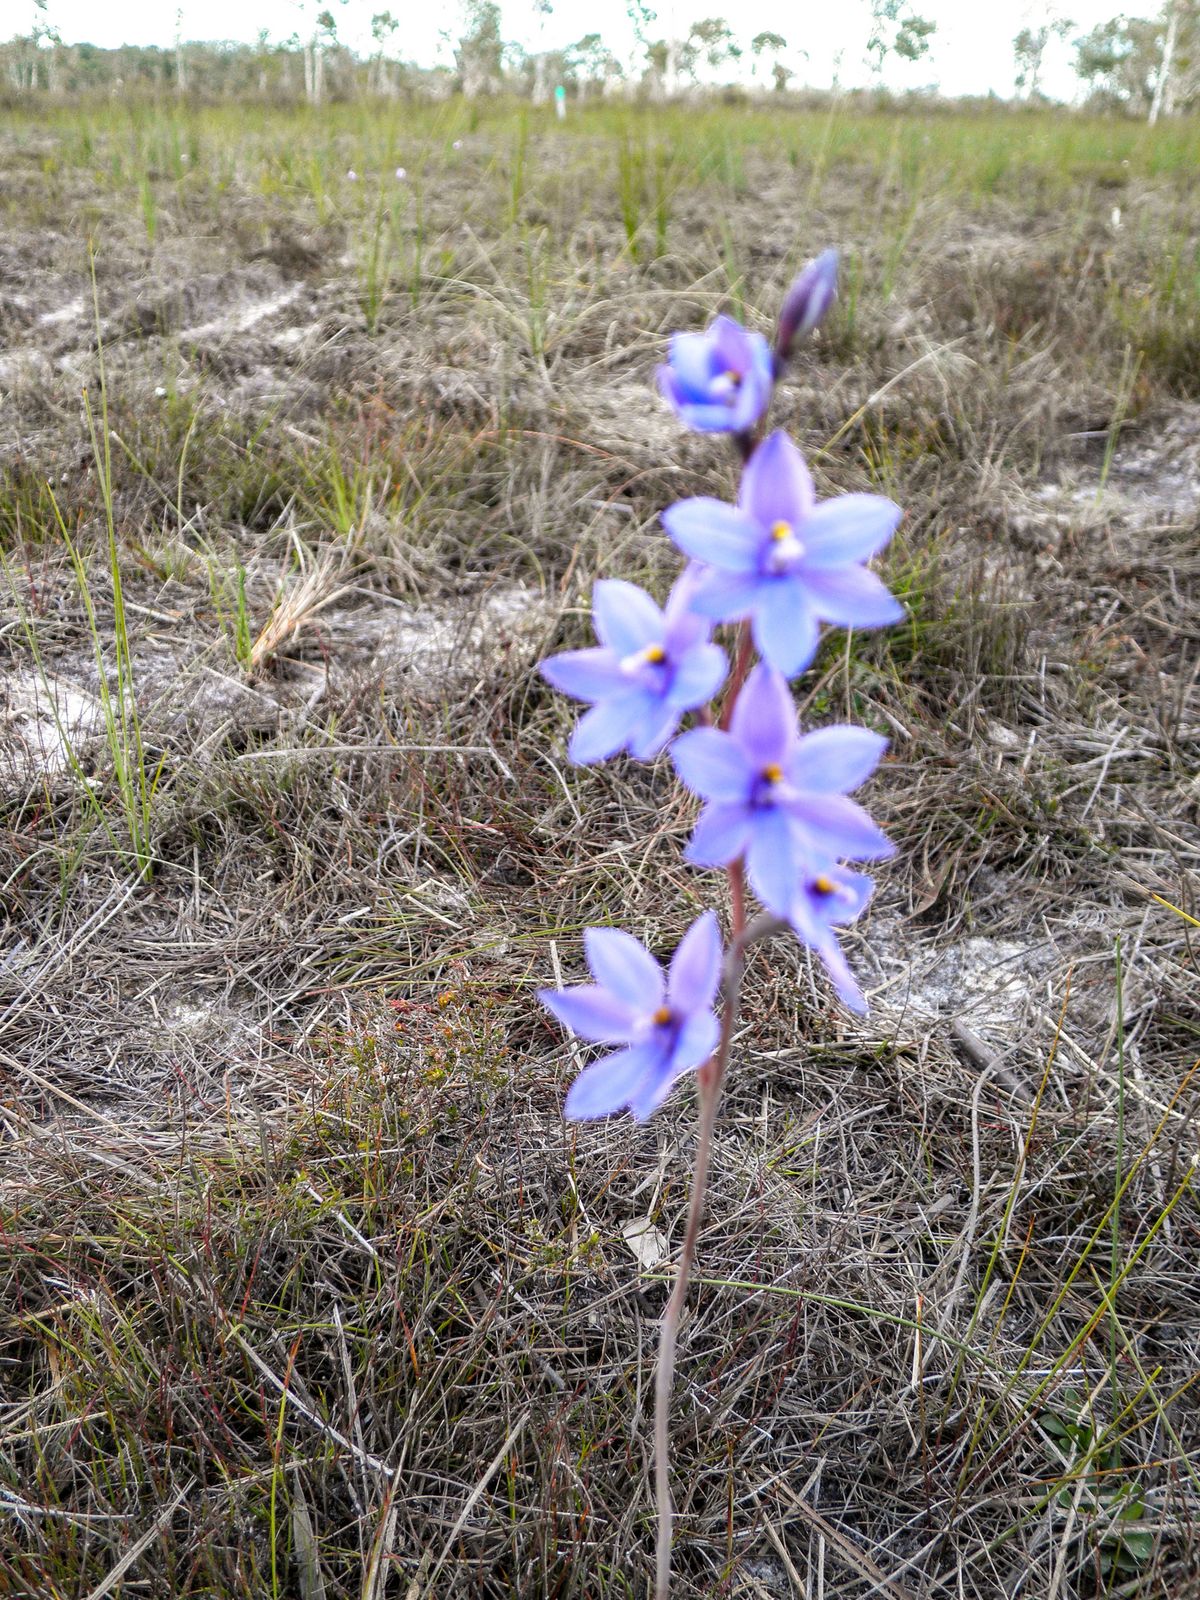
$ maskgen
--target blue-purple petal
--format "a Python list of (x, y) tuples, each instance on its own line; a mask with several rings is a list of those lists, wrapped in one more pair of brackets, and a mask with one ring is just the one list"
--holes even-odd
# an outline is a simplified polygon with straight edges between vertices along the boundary
[(538, 992), (538, 1000), (573, 1032), (590, 1042), (605, 1043), (625, 1043), (636, 1036), (641, 1021), (634, 1009), (599, 985), (585, 985), (559, 990), (542, 990)]
[(887, 625), (903, 619), (904, 609), (875, 573), (862, 566), (850, 565), (842, 568), (818, 570), (805, 569), (802, 575), (805, 592), (816, 614), (828, 622), (841, 626), (867, 628)]
[(578, 765), (589, 765), (609, 758), (625, 748), (645, 713), (646, 697), (643, 692), (636, 690), (624, 696), (604, 701), (590, 709), (579, 721), (569, 743), (568, 752), (572, 761)]
[(873, 860), (886, 858), (895, 853), (895, 848), (860, 805), (840, 795), (804, 794), (788, 810), (811, 842), (811, 853), (815, 859)]
[(867, 729), (849, 725), (833, 725), (802, 736), (788, 766), (787, 777), (795, 788), (814, 794), (845, 794), (865, 782), (875, 770), (888, 744), (887, 739)]
[(800, 536), (805, 548), (805, 566), (814, 569), (834, 568), (865, 560), (886, 546), (893, 534), (902, 514), (899, 507), (885, 497), (863, 494), (847, 494), (818, 503), (805, 521)]
[[(786, 768), (797, 739), (795, 707), (786, 680), (767, 664), (759, 663), (750, 672), (735, 704), (730, 725), (732, 736), (743, 752), (748, 768), (756, 774), (764, 767), (776, 764)], [(732, 795), (711, 798), (737, 798)]]
[(620, 659), (662, 642), (665, 624), (661, 610), (647, 593), (636, 585), (620, 579), (603, 579), (596, 582), (593, 591), (593, 610), (596, 633), (602, 644), (609, 646)]
[(639, 761), (651, 761), (661, 753), (677, 730), (681, 715), (681, 709), (669, 700), (656, 697), (650, 701), (630, 736), (628, 747), (630, 754)]
[(671, 755), (681, 780), (690, 790), (704, 798), (724, 802), (736, 802), (745, 800), (753, 775), (737, 739), (721, 730), (702, 728), (689, 731), (676, 740), (671, 748)]
[(866, 999), (848, 964), (837, 937), (831, 933), (813, 947), (825, 966), (839, 996), (848, 1009), (860, 1015), (865, 1015), (868, 1010)]
[(634, 936), (621, 929), (589, 926), (584, 933), (584, 942), (589, 968), (598, 985), (635, 1012), (651, 1013), (664, 1002), (665, 980), (659, 963)]
[(637, 1121), (645, 1121), (657, 1111), (673, 1091), (681, 1077), (701, 1066), (711, 1057), (719, 1035), (719, 1028), (714, 1016), (702, 1013), (688, 1019), (677, 1036), (672, 1054), (645, 1076), (639, 1084), (629, 1103), (629, 1109)]
[(677, 948), (670, 963), (667, 990), (669, 1004), (675, 1013), (688, 1014), (711, 1009), (720, 979), (723, 953), (720, 931), (715, 914), (709, 910), (694, 921)]
[(783, 430), (776, 430), (757, 447), (744, 470), (739, 491), (739, 506), (767, 531), (777, 522), (783, 521), (796, 527), (808, 518), (815, 504), (815, 495), (811, 475), (800, 451)]
[(592, 1120), (610, 1115), (629, 1105), (637, 1093), (640, 1084), (661, 1065), (662, 1052), (655, 1043), (646, 1042), (632, 1046), (602, 1059), (584, 1069), (573, 1083), (564, 1103), (564, 1116), (571, 1120)]
[(745, 804), (720, 805), (711, 803), (702, 810), (691, 839), (685, 851), (685, 859), (692, 865), (703, 867), (715, 867), (727, 865), (744, 854), (749, 840), (752, 813)]
[(679, 1030), (674, 1047), (668, 1060), (668, 1070), (673, 1078), (703, 1066), (712, 1056), (719, 1041), (719, 1025), (711, 1010), (706, 1009), (690, 1015)]
[(584, 701), (597, 701), (629, 687), (614, 651), (604, 647), (592, 648), (558, 653), (540, 663), (539, 670), (548, 683), (561, 692)]
[(814, 658), (819, 640), (819, 626), (816, 613), (810, 608), (805, 586), (796, 578), (781, 577), (765, 581), (759, 589), (752, 615), (754, 640), (763, 658), (786, 678), (794, 677), (806, 669)]
[(734, 573), (713, 568), (708, 570), (698, 584), (692, 600), (693, 608), (705, 617), (718, 621), (741, 620), (750, 614), (765, 581), (756, 572)]
[(672, 541), (687, 555), (727, 571), (749, 573), (757, 569), (764, 530), (742, 511), (716, 498), (704, 496), (677, 501), (663, 511), (661, 520)]
[(728, 673), (728, 662), (724, 651), (715, 644), (702, 644), (693, 647), (679, 659), (666, 699), (668, 704), (680, 711), (695, 709), (708, 703), (720, 689)]
[(796, 829), (791, 824), (789, 816), (779, 808), (769, 808), (754, 815), (746, 858), (747, 874), (753, 891), (765, 907), (777, 916), (786, 917), (794, 902), (800, 886), (809, 869), (809, 859)]

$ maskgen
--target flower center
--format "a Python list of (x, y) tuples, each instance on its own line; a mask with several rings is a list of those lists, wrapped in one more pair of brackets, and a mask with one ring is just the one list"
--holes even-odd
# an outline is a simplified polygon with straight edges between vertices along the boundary
[(672, 1013), (669, 1007), (665, 1006), (660, 1006), (653, 1014), (652, 1020), (656, 1025), (663, 1026), (670, 1023), (672, 1019)]
[(781, 766), (776, 763), (771, 763), (763, 769), (763, 777), (770, 784), (776, 784), (781, 781), (783, 774)]
[(774, 574), (786, 573), (803, 559), (805, 552), (804, 546), (796, 534), (794, 524), (780, 518), (772, 524), (769, 531), (770, 543), (766, 557), (766, 569)]
[(731, 369), (727, 369), (722, 376), (727, 384), (736, 390), (740, 385), (742, 381), (742, 374)]
[(811, 886), (813, 892), (823, 897), (835, 894), (835, 885), (827, 876), (821, 875), (814, 880)]
[(654, 643), (621, 659), (619, 668), (624, 675), (633, 676), (643, 667), (647, 665), (655, 666), (662, 665), (667, 659), (667, 652), (661, 643)]

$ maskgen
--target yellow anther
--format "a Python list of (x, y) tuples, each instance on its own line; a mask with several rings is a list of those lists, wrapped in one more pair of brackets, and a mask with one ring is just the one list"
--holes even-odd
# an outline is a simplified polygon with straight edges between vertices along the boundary
[(781, 766), (773, 762), (765, 768), (763, 774), (764, 778), (772, 784), (777, 783), (782, 779), (783, 774)]
[(725, 372), (722, 376), (729, 384), (735, 388), (739, 386), (742, 380), (742, 375), (731, 369)]
[(652, 664), (657, 664), (663, 662), (666, 658), (666, 652), (662, 645), (655, 644), (646, 648), (643, 653), (645, 661)]
[(670, 1007), (662, 1006), (655, 1011), (652, 1019), (655, 1024), (664, 1025), (670, 1022), (672, 1018)]
[(835, 891), (835, 886), (829, 878), (823, 875), (816, 878), (813, 883), (812, 887), (815, 893), (824, 896), (833, 894)]
[(773, 524), (770, 531), (772, 540), (776, 542), (782, 542), (793, 535), (793, 527), (788, 521), (780, 519)]

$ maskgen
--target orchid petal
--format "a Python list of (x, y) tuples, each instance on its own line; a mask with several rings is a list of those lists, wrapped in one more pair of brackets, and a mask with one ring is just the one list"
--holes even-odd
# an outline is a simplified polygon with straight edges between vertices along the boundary
[(763, 530), (770, 530), (775, 523), (782, 521), (795, 527), (808, 519), (815, 504), (815, 493), (810, 472), (800, 451), (783, 430), (776, 430), (763, 441), (754, 452), (744, 470), (739, 491), (739, 507), (756, 521)]
[(738, 620), (749, 615), (765, 582), (756, 572), (736, 573), (713, 569), (708, 571), (698, 585), (692, 600), (694, 610), (706, 617), (719, 621)]
[(700, 728), (684, 734), (671, 746), (671, 755), (681, 780), (692, 791), (704, 798), (721, 802), (745, 801), (752, 775), (738, 741), (727, 733), (714, 729)]
[(814, 569), (836, 568), (867, 559), (886, 546), (893, 534), (902, 514), (899, 507), (884, 497), (865, 494), (848, 494), (826, 500), (816, 505), (805, 519), (799, 535), (805, 549), (805, 566)]
[(662, 1051), (656, 1045), (646, 1041), (610, 1055), (584, 1069), (571, 1086), (564, 1105), (564, 1115), (571, 1120), (590, 1120), (608, 1116), (629, 1104), (642, 1082), (660, 1064)]
[(590, 926), (584, 933), (584, 943), (589, 967), (598, 984), (634, 1011), (652, 1012), (662, 1004), (665, 985), (660, 965), (639, 940), (625, 930)]
[(844, 794), (858, 787), (872, 775), (887, 747), (887, 739), (867, 729), (848, 725), (834, 725), (802, 736), (788, 765), (787, 778), (796, 789), (812, 794)]
[(568, 746), (569, 757), (576, 765), (586, 765), (607, 759), (625, 748), (646, 708), (646, 697), (643, 691), (636, 690), (619, 698), (604, 701), (586, 712), (577, 725)]
[(779, 809), (771, 808), (759, 812), (753, 820), (746, 860), (748, 877), (754, 892), (766, 908), (781, 917), (786, 917), (794, 901), (800, 884), (808, 869), (809, 861), (789, 817)]
[[(785, 677), (761, 662), (750, 672), (734, 706), (730, 726), (733, 738), (741, 748), (745, 765), (752, 771), (775, 764), (787, 767), (796, 740), (796, 711)], [(738, 796), (711, 794), (714, 799), (732, 799)]]
[(679, 660), (666, 700), (667, 704), (680, 710), (691, 710), (706, 704), (715, 696), (727, 677), (728, 664), (725, 652), (716, 644), (702, 644), (694, 647)]
[(636, 585), (620, 579), (603, 579), (595, 583), (593, 591), (593, 610), (596, 633), (602, 644), (609, 646), (619, 659), (634, 654), (653, 644), (661, 642), (665, 626), (662, 612), (649, 595)]
[(895, 853), (895, 848), (860, 805), (840, 795), (805, 794), (788, 807), (789, 813), (812, 842), (813, 856), (823, 859), (869, 860), (886, 858)]
[(720, 978), (723, 952), (719, 927), (714, 913), (709, 910), (696, 919), (682, 939), (670, 963), (667, 992), (670, 1006), (679, 1013), (691, 1013), (711, 1008)]
[(575, 1034), (591, 1042), (608, 1043), (625, 1043), (636, 1035), (640, 1019), (632, 1008), (600, 985), (584, 985), (567, 989), (538, 991), (538, 1000)]
[(678, 728), (682, 709), (670, 700), (655, 697), (649, 700), (643, 719), (631, 734), (628, 745), (629, 753), (638, 761), (652, 761), (660, 754)]
[(670, 538), (685, 554), (724, 570), (749, 574), (757, 569), (764, 531), (739, 509), (715, 498), (705, 496), (686, 499), (674, 503), (663, 511), (661, 520)]
[(760, 588), (753, 613), (753, 636), (763, 658), (787, 678), (796, 676), (807, 668), (815, 655), (819, 639), (818, 615), (808, 606), (805, 586), (794, 578), (777, 578), (764, 582)]
[(558, 653), (541, 662), (539, 668), (542, 676), (557, 690), (584, 701), (598, 701), (628, 688), (628, 682), (622, 673), (618, 659), (612, 650), (601, 647)]
[(685, 853), (685, 858), (690, 864), (702, 867), (714, 867), (726, 865), (744, 854), (749, 840), (752, 814), (746, 805), (713, 804), (703, 808)]
[(815, 613), (828, 622), (841, 626), (867, 628), (887, 625), (903, 619), (905, 610), (875, 573), (862, 566), (850, 565), (842, 568), (821, 570), (803, 570), (802, 577), (805, 591)]
[(843, 1003), (852, 1011), (864, 1016), (868, 1010), (866, 999), (846, 960), (844, 953), (836, 937), (831, 934), (813, 947), (827, 970), (837, 992)]

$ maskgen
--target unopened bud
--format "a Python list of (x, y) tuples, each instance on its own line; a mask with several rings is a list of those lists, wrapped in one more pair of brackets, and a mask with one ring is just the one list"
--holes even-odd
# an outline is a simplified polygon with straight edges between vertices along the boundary
[(777, 360), (782, 363), (788, 359), (796, 341), (810, 333), (826, 315), (837, 295), (838, 251), (830, 248), (805, 267), (786, 294), (780, 314), (776, 344)]

